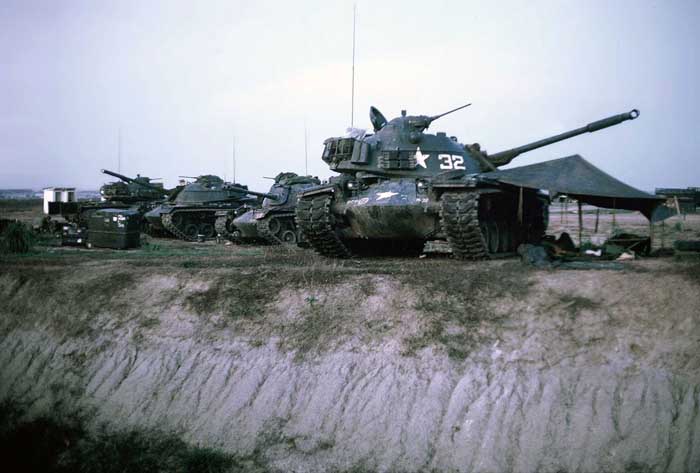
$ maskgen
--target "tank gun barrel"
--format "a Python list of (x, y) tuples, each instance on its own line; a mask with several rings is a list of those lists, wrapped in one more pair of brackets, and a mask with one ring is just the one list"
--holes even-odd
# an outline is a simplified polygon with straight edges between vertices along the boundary
[(121, 174), (105, 169), (101, 169), (101, 172), (119, 179), (125, 182), (130, 183), (134, 181), (133, 179)]
[(169, 194), (169, 191), (161, 187), (156, 186), (148, 183), (137, 180), (129, 177), (106, 169), (102, 169), (101, 172), (119, 179), (125, 182), (130, 183), (136, 184), (151, 190), (155, 190), (165, 196)]
[(225, 188), (228, 190), (236, 191), (250, 195), (267, 198), (275, 200), (279, 200), (279, 196), (274, 194), (258, 192), (249, 190), (248, 189), (232, 185), (230, 185)]
[(514, 148), (486, 156), (486, 157), (494, 166), (500, 166), (508, 164), (515, 158), (521, 154), (586, 133), (591, 133), (606, 128), (617, 125), (625, 121), (636, 119), (640, 113), (636, 108), (629, 112), (611, 116), (607, 118), (590, 123), (588, 125), (563, 133)]

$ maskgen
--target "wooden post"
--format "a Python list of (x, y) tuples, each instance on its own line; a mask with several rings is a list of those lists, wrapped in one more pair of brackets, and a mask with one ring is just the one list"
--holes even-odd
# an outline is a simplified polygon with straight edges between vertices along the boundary
[(559, 199), (560, 207), (560, 225), (563, 225), (564, 219), (564, 201), (560, 195)]
[(649, 233), (650, 245), (649, 250), (650, 252), (653, 251), (653, 224), (651, 219), (649, 219)]
[[(681, 211), (678, 198), (676, 197), (678, 196), (674, 196), (674, 201), (677, 212), (677, 213), (681, 218), (681, 219), (685, 220), (685, 218)], [(682, 230), (682, 227), (681, 228)]]
[(582, 205), (580, 200), (577, 201), (578, 209), (578, 221), (579, 227), (578, 231), (579, 243), (579, 250), (581, 249), (583, 241), (582, 240), (583, 221), (582, 214)]
[(616, 200), (617, 199), (613, 198), (613, 204), (612, 217), (612, 221), (613, 233), (615, 232), (616, 224)]
[(564, 211), (562, 214), (563, 223), (565, 224), (568, 223), (568, 218), (567, 214), (568, 210), (568, 196), (566, 196), (564, 203)]
[(522, 226), (523, 220), (523, 188), (521, 187), (520, 186), (519, 193), (518, 215), (518, 221)]
[(595, 228), (594, 233), (596, 234), (598, 233), (599, 225), (599, 214), (600, 208), (596, 208)]

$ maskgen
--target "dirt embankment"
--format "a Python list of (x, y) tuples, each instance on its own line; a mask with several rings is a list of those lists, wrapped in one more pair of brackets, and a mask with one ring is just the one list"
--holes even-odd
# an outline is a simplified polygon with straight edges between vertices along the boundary
[(0, 399), (22, 399), (36, 414), (73, 408), (117, 427), (154, 427), (180, 433), (190, 442), (234, 452), (262, 451), (271, 469), (303, 471), (349, 470), (414, 471), (696, 471), (700, 468), (700, 295), (697, 263), (635, 262), (625, 271), (530, 271), (513, 261), (467, 264), (446, 260), (392, 260), (333, 263), (298, 256), (252, 257), (234, 255), (212, 270), (206, 261), (188, 260), (162, 265), (127, 260), (38, 263), (23, 261), (6, 263), (0, 276)]

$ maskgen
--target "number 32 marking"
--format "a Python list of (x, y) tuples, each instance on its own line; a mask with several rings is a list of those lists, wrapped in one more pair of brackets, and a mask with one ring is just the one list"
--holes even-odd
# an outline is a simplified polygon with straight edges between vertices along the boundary
[(441, 160), (440, 169), (448, 169), (465, 170), (464, 161), (463, 156), (445, 154), (441, 154), (437, 156)]

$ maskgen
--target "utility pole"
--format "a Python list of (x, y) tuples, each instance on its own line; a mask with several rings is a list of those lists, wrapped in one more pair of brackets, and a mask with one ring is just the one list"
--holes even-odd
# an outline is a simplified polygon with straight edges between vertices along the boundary
[(352, 51), (352, 74), (351, 97), (351, 127), (354, 127), (354, 100), (355, 78), (355, 47), (356, 25), (356, 4), (353, 4), (353, 28)]

